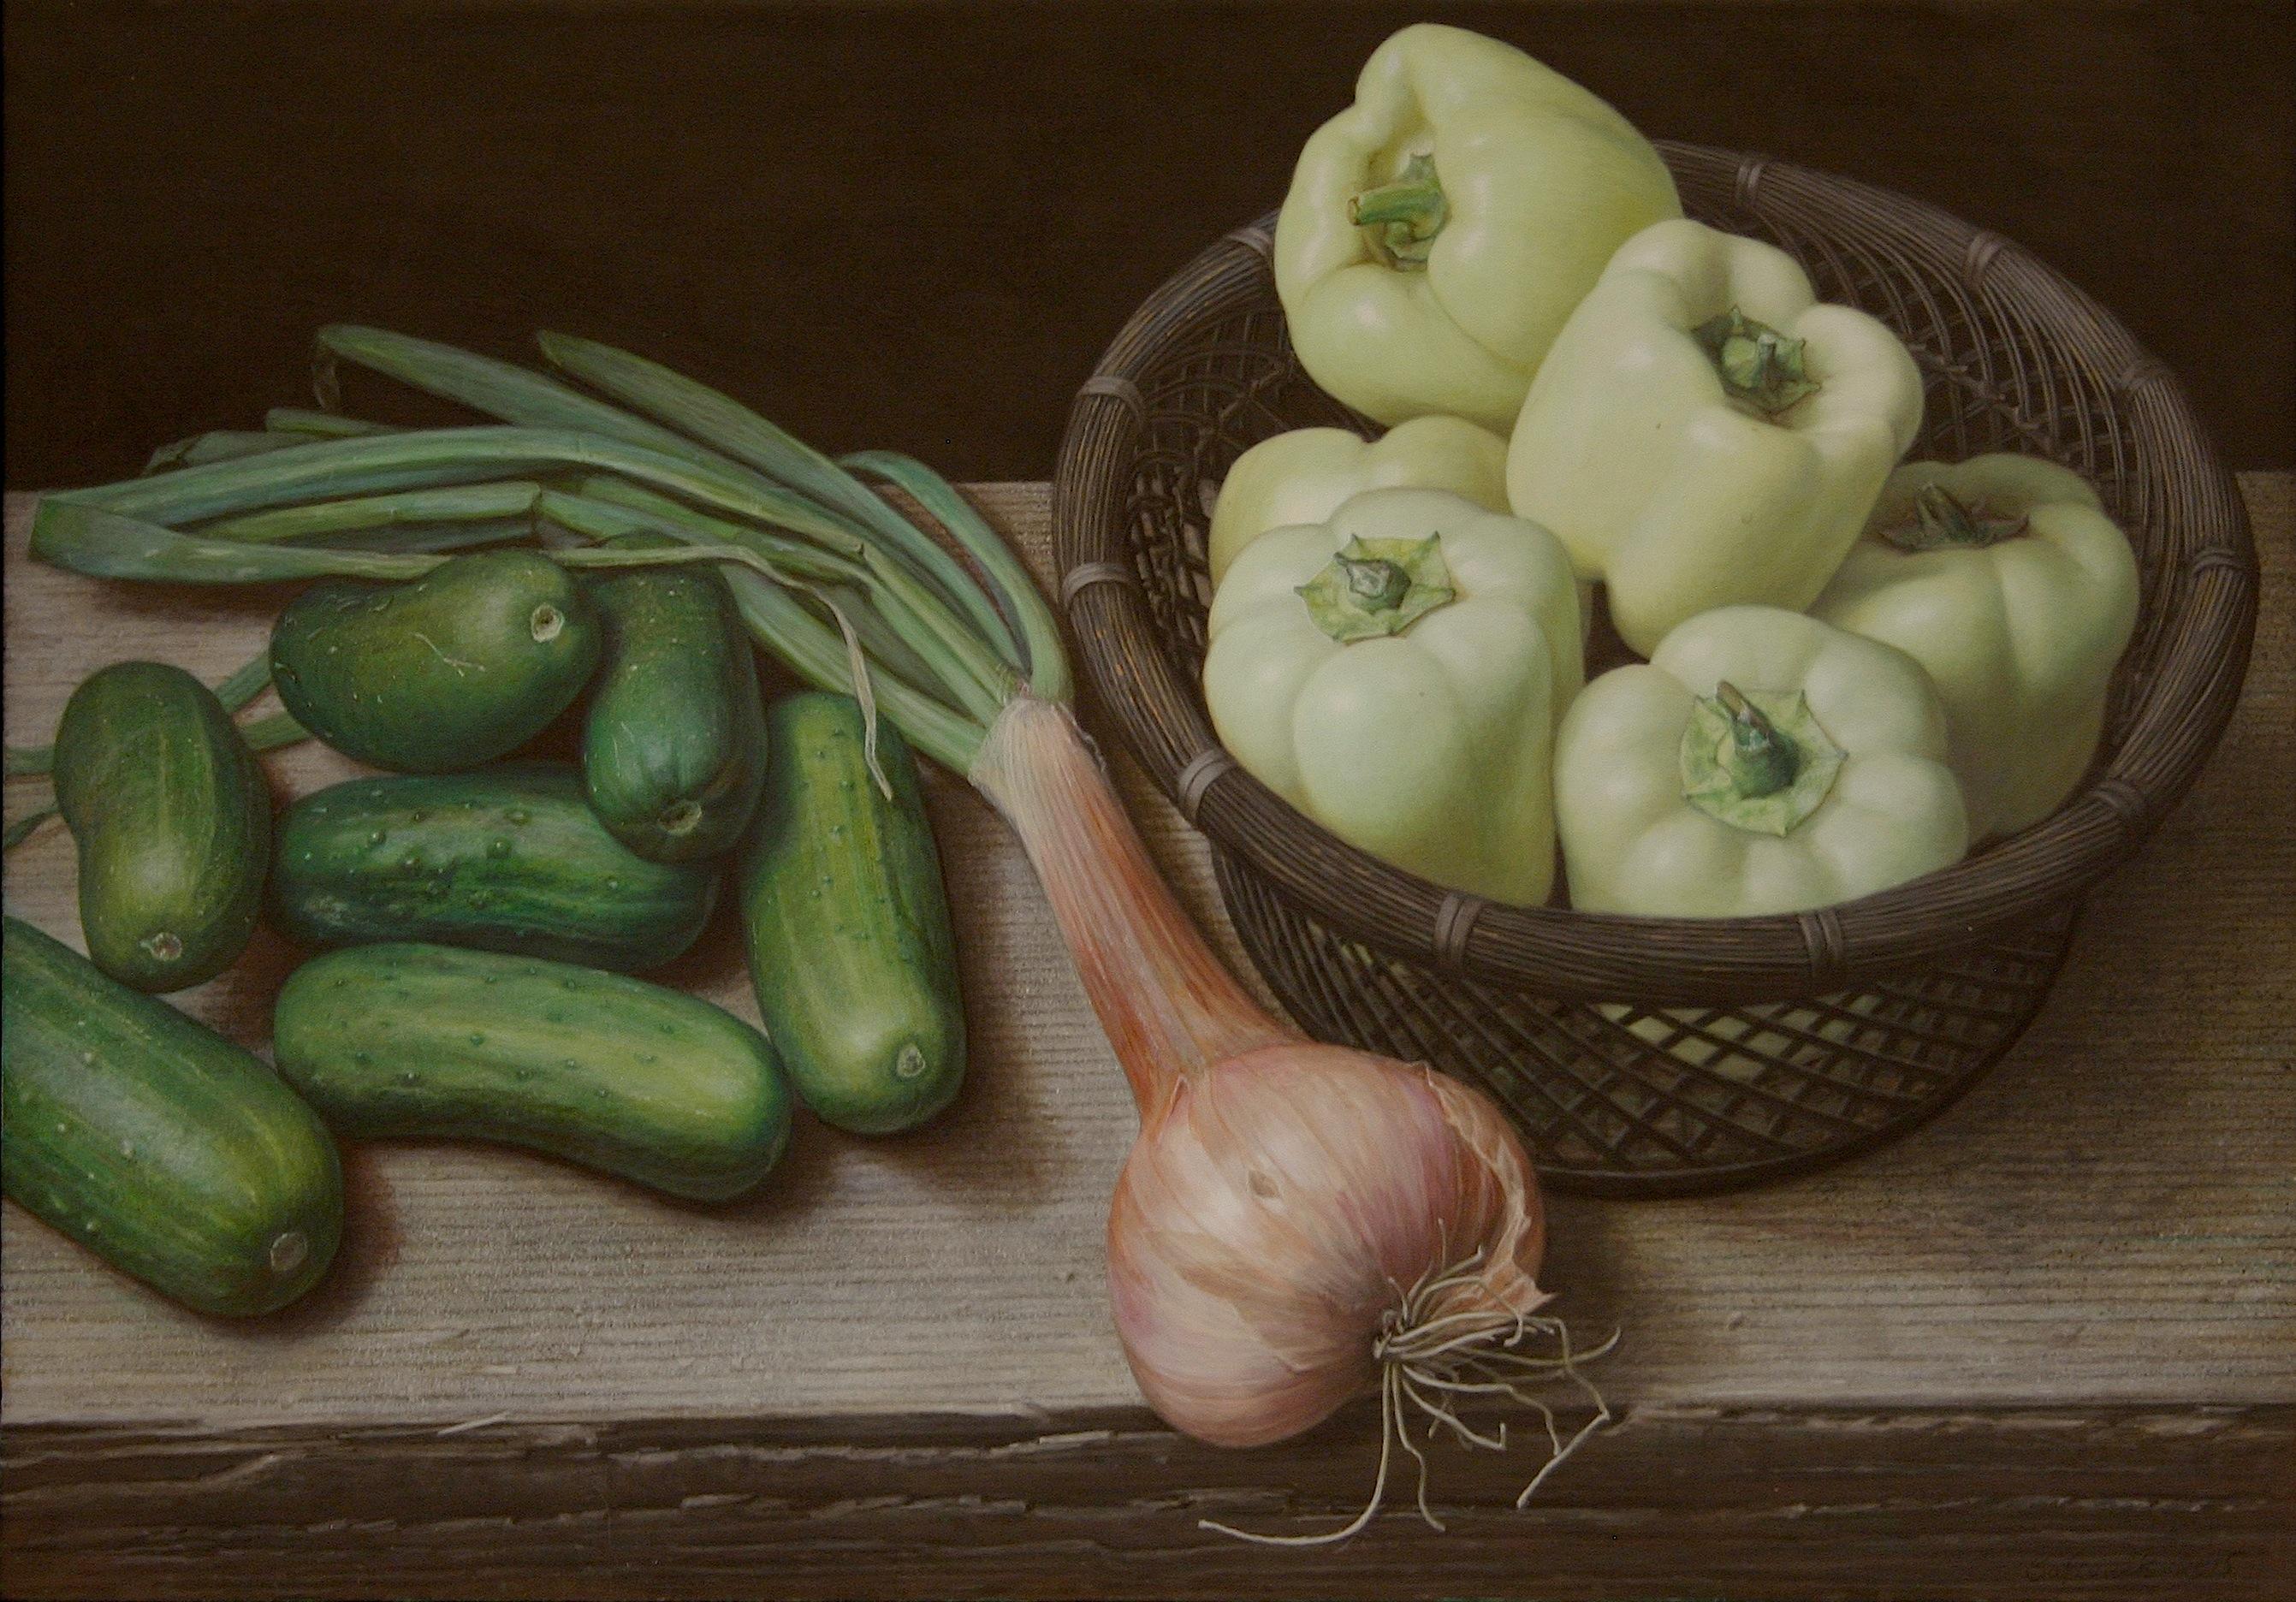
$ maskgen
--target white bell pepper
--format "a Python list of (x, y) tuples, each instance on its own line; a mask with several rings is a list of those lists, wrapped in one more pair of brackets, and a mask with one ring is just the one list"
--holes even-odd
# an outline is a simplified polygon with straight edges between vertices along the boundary
[(1202, 684), (1219, 738), (1244, 768), (1341, 839), (1442, 885), (1498, 900), (1535, 905), (1549, 893), (1554, 859), (1551, 759), (1554, 726), (1584, 678), (1578, 601), (1568, 558), (1546, 531), (1442, 491), (1390, 488), (1354, 496), (1323, 523), (1270, 530), (1241, 552), (1214, 597)]
[(2133, 632), (2138, 608), (2138, 569), (2128, 542), (2088, 484), (2070, 470), (2035, 457), (1992, 454), (1954, 464), (1913, 462), (1893, 472), (1861, 538), (1811, 611), (1818, 619), (1902, 649), (1927, 669), (1947, 711), (1952, 766), (1960, 777), (1976, 839), (2021, 830), (2056, 809), (2087, 769), (2100, 739), (2112, 674)]
[(1501, 431), (1509, 428), (1547, 347), (1618, 245), (1643, 226), (1681, 213), (1672, 177), (1655, 151), (1613, 107), (1513, 46), (1457, 28), (1418, 23), (1382, 43), (1359, 74), (1354, 103), (1323, 125), (1303, 147), (1273, 242), (1275, 283), (1302, 366), (1326, 392), (1383, 424), (1428, 414), (1457, 415)]
[(1450, 490), (1494, 513), (1507, 513), (1505, 439), (1464, 419), (1432, 415), (1402, 423), (1374, 442), (1338, 428), (1308, 428), (1278, 434), (1247, 449), (1235, 462), (1219, 488), (1210, 521), (1208, 565), (1216, 586), (1242, 547), (1268, 529), (1323, 522), (1352, 496), (1376, 488), (1422, 488)]
[(1947, 757), (1945, 713), (1920, 664), (1896, 649), (1781, 609), (1745, 606), (1709, 611), (1679, 626), (1659, 645), (1649, 663), (1618, 668), (1590, 683), (1573, 703), (1558, 738), (1555, 763), (1557, 821), (1574, 908), (1606, 912), (1698, 917), (1784, 913), (1823, 907), (1897, 884), (1959, 859), (1968, 845), (1966, 813)]
[(1719, 605), (1752, 603), (1800, 611), (1815, 600), (1856, 539), (1890, 471), (1916, 435), (1922, 415), (1921, 377), (1901, 341), (1879, 321), (1849, 307), (1816, 302), (1804, 271), (1781, 250), (1685, 219), (1653, 225), (1624, 243), (1557, 339), (1526, 398), (1511, 442), (1507, 480), (1513, 511), (1552, 530), (1570, 550), (1582, 577), (1603, 582), (1620, 635), (1644, 656), (1685, 619)]

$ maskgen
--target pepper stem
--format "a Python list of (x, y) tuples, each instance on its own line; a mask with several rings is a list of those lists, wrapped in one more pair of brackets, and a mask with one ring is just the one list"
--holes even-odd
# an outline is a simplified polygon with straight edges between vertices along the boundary
[(1734, 828), (1783, 838), (1807, 821), (1824, 801), (1847, 757), (1812, 713), (1803, 693), (1759, 690), (1750, 694), (1725, 681), (1712, 697), (1695, 698), (1678, 748), (1684, 800), (1701, 812)]
[(1982, 505), (1964, 503), (1939, 481), (1924, 484), (1914, 496), (1914, 521), (1882, 530), (1882, 537), (1900, 550), (1915, 553), (1939, 549), (1982, 549), (2025, 533), (2030, 521), (2025, 517), (1988, 516)]
[(1365, 611), (1383, 612), (1393, 611), (1401, 604), (1412, 584), (1411, 577), (1398, 563), (1382, 559), (1357, 560), (1342, 555), (1334, 558), (1351, 598)]
[(1771, 719), (1749, 702), (1736, 687), (1726, 681), (1718, 684), (1717, 695), (1730, 717), (1731, 746), (1722, 763), (1738, 793), (1751, 799), (1771, 795), (1792, 785), (1800, 768), (1800, 753), (1793, 741), (1778, 729)]
[(1406, 270), (1424, 268), (1434, 241), (1447, 220), (1447, 202), (1429, 153), (1414, 154), (1396, 179), (1354, 194), (1348, 204), (1351, 222), (1374, 230), (1374, 243), (1391, 266)]
[(1766, 418), (1783, 414), (1821, 387), (1807, 375), (1806, 341), (1788, 337), (1775, 328), (1746, 316), (1735, 306), (1691, 331), (1715, 366), (1729, 398), (1745, 404)]
[(1342, 643), (1398, 635), (1421, 617), (1456, 598), (1437, 533), (1421, 540), (1352, 538), (1308, 584), (1297, 587), (1310, 618), (1330, 637)]

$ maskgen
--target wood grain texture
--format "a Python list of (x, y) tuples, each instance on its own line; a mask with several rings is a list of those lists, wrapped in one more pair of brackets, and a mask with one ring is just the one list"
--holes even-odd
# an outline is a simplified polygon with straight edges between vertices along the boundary
[(2287, 1595), (2289, 1462), (2296, 1457), (2296, 1417), (2288, 1409), (1751, 1409), (1637, 1407), (1521, 1513), (1511, 1507), (1526, 1470), (1491, 1453), (1436, 1455), (1438, 1535), (1399, 1512), (1338, 1550), (1268, 1552), (1195, 1527), (1202, 1516), (1265, 1530), (1328, 1530), (1359, 1503), (1373, 1470), (1368, 1417), (1357, 1411), (1307, 1440), (1247, 1454), (1194, 1446), (1126, 1414), (1069, 1416), (1059, 1427), (981, 1425), (960, 1442), (871, 1420), (845, 1440), (762, 1420), (501, 1426), (443, 1439), (430, 1431), (266, 1432), (217, 1440), (149, 1432), (92, 1431), (12, 1447), (6, 1580), (10, 1596), (1051, 1598), (1876, 1598), (1893, 1602), (2225, 1598), (2268, 1602)]
[[(252, 1327), (200, 1320), (99, 1268), (11, 1204), (4, 1219), (6, 1594), (703, 1595), (1628, 1596), (1664, 1590), (1787, 1596), (2265, 1597), (2287, 1574), (2296, 1483), (2296, 805), (2285, 783), (2296, 695), (2296, 479), (2245, 480), (2265, 570), (2262, 620), (2244, 703), (2210, 769), (2137, 861), (2094, 898), (2059, 990), (2016, 1052), (1965, 1100), (1894, 1148), (1800, 1182), (1710, 1201), (1554, 1204), (1548, 1279), (1574, 1323), (1628, 1332), (1603, 1381), (1624, 1417), (1516, 1516), (1524, 1455), (1436, 1458), (1442, 1540), (1398, 1513), (1337, 1556), (1267, 1557), (1194, 1530), (1199, 1515), (1312, 1530), (1368, 1483), (1372, 1432), (1360, 1412), (1275, 1451), (1221, 1454), (1175, 1439), (1140, 1408), (1107, 1324), (1099, 1259), (1107, 1190), (1135, 1127), (1128, 1098), (1013, 843), (967, 791), (939, 781), (931, 797), (960, 927), (975, 1068), (953, 1115), (915, 1138), (870, 1143), (804, 1122), (787, 1165), (756, 1202), (705, 1212), (515, 1153), (393, 1144), (350, 1153), (352, 1214), (337, 1273), (300, 1309)], [(5, 702), (12, 743), (41, 742), (73, 683), (104, 661), (156, 654), (216, 678), (254, 654), (279, 596), (99, 586), (23, 562), (20, 503), (10, 502)], [(291, 954), (267, 937), (241, 969), (176, 1001), (255, 1046)], [(69, 843), (53, 826), (9, 859), (9, 908), (74, 938)], [(1127, 793), (1160, 862), (1221, 940), (1201, 842), (1128, 773)], [(731, 927), (719, 925), (673, 977), (754, 1018)], [(1043, 566), (1047, 548), (1042, 486), (983, 486), (976, 498)], [(352, 770), (309, 746), (268, 759), (283, 793)], [(40, 787), (10, 785), (12, 818)]]

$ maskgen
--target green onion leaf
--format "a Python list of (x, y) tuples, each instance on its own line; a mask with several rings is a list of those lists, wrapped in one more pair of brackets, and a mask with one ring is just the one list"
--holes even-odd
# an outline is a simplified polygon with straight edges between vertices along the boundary
[(446, 549), (533, 534), (533, 511), (542, 486), (536, 481), (511, 481), (347, 498), (246, 513), (205, 524), (196, 531), (204, 537), (258, 544), (313, 544), (396, 551)]
[(53, 564), (93, 577), (194, 584), (248, 584), (291, 581), (325, 576), (398, 579), (417, 577), (434, 569), (443, 558), (431, 555), (402, 555), (308, 547), (252, 545), (177, 532), (161, 525), (64, 496), (50, 494), (37, 502), (30, 542), (31, 554)]
[(0, 853), (12, 851), (45, 823), (59, 815), (57, 808), (50, 807), (31, 813), (7, 826), (4, 834), (0, 834)]
[(322, 363), (348, 359), (412, 387), (520, 426), (578, 431), (633, 444), (703, 465), (722, 468), (732, 464), (688, 439), (590, 397), (545, 374), (441, 343), (363, 325), (336, 325), (320, 329), (316, 340)]
[(879, 537), (934, 589), (939, 601), (957, 606), (998, 653), (1015, 667), (1021, 666), (1018, 645), (1000, 613), (952, 555), (831, 459), (723, 393), (634, 354), (586, 340), (545, 332), (537, 337), (548, 360), (582, 381), (685, 432)]
[(393, 425), (346, 416), (337, 413), (291, 407), (274, 407), (266, 415), (266, 428), (270, 431), (303, 433), (323, 438), (344, 438), (406, 431)]
[(311, 438), (301, 433), (267, 431), (214, 431), (162, 446), (152, 453), (141, 472), (145, 476), (204, 464), (234, 460), (310, 444)]
[(1065, 700), (1071, 687), (1058, 623), (1019, 556), (948, 481), (924, 463), (900, 453), (872, 449), (841, 457), (843, 466), (883, 479), (906, 493), (957, 540), (979, 565), (1002, 612), (1020, 635), (1023, 647), (1022, 665), (1029, 670), (1032, 687), (1042, 699)]

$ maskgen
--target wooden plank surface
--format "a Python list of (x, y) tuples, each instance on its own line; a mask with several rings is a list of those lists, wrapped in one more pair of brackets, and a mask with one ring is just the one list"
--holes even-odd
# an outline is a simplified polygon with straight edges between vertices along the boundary
[[(4, 1213), (5, 1590), (39, 1593), (705, 1594), (729, 1587), (813, 1595), (1108, 1594), (1620, 1595), (1669, 1586), (1779, 1594), (2139, 1596), (2168, 1584), (2256, 1598), (2296, 1508), (2296, 832), (2287, 761), (2295, 696), (2293, 479), (2246, 480), (2265, 566), (2264, 609), (2246, 697), (2210, 768), (2142, 856), (2094, 897), (2061, 984), (2024, 1041), (1968, 1098), (1893, 1148), (1806, 1180), (1710, 1201), (1554, 1204), (1547, 1280), (1574, 1322), (1627, 1332), (1603, 1383), (1624, 1417), (1521, 1516), (1506, 1512), (1521, 1462), (1444, 1453), (1436, 1493), (1461, 1532), (1444, 1541), (1396, 1516), (1338, 1557), (1270, 1563), (1193, 1528), (1199, 1511), (1308, 1530), (1368, 1482), (1372, 1431), (1358, 1413), (1286, 1450), (1222, 1454), (1175, 1440), (1139, 1406), (1107, 1324), (1099, 1259), (1105, 1196), (1134, 1127), (1128, 1102), (1014, 845), (969, 793), (939, 784), (932, 799), (960, 926), (975, 1068), (954, 1114), (907, 1140), (865, 1142), (803, 1121), (788, 1164), (755, 1202), (703, 1211), (503, 1151), (390, 1145), (350, 1154), (352, 1213), (336, 1275), (304, 1306), (255, 1327), (202, 1321), (101, 1269), (11, 1204)], [(12, 743), (43, 741), (70, 686), (103, 661), (156, 654), (217, 677), (255, 653), (277, 598), (99, 586), (26, 563), (12, 499), (7, 553), (6, 712)], [(291, 957), (269, 939), (240, 970), (176, 1000), (255, 1046)], [(52, 826), (9, 859), (10, 908), (73, 938), (69, 842)], [(1128, 793), (1160, 861), (1223, 941), (1201, 843), (1128, 772)], [(754, 1017), (731, 929), (719, 925), (673, 977)], [(977, 498), (1043, 566), (1047, 551), (1042, 486), (984, 486)], [(308, 746), (269, 760), (283, 791), (303, 791), (350, 768)], [(1869, 1592), (1844, 1564), (1876, 1541)]]

